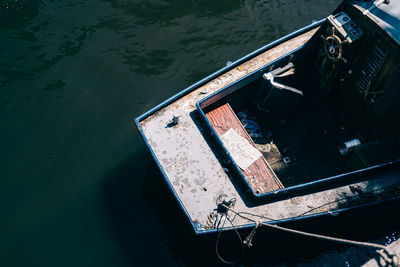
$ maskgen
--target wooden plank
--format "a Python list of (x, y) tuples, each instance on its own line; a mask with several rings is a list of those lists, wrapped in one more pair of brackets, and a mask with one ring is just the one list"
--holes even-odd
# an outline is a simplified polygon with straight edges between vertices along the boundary
[[(284, 188), (283, 186), (270, 167), (263, 156), (262, 156), (246, 169), (241, 171), (254, 191), (260, 194)], [(220, 136), (232, 128), (242, 137), (248, 140), (252, 146), (256, 147), (254, 143), (228, 103), (226, 103), (206, 113), (206, 116), (217, 133)]]

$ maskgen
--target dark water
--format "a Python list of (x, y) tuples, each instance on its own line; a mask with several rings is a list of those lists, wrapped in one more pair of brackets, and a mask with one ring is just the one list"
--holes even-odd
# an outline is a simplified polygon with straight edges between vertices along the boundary
[[(301, 0), (267, 0), (261, 1), (221, 0), (0, 0), (0, 120), (1, 124), (0, 153), (0, 266), (75, 266), (212, 265), (220, 264), (214, 253), (214, 241), (197, 239), (169, 193), (134, 125), (134, 118), (160, 102), (221, 67), (229, 60), (234, 60), (275, 39), (325, 16), (334, 9), (339, 1)], [(254, 256), (257, 265), (269, 265), (272, 257), (274, 264), (306, 262), (316, 265), (328, 264), (337, 247), (321, 251), (315, 248), (326, 245), (314, 242), (309, 246), (318, 252), (300, 256), (302, 249), (296, 251), (297, 258), (282, 254), (275, 258), (264, 252), (265, 257)]]

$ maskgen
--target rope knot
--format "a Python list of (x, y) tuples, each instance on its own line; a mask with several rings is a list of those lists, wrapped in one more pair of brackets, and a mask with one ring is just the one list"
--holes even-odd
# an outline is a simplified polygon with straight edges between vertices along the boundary
[(252, 245), (252, 241), (255, 235), (257, 228), (260, 226), (261, 222), (257, 220), (255, 222), (255, 226), (247, 237), (243, 242), (249, 249)]
[(236, 202), (236, 198), (231, 198), (231, 199), (227, 201), (224, 199), (228, 196), (224, 194), (220, 194), (216, 201), (217, 207), (216, 212), (222, 214), (227, 214), (228, 210), (233, 207)]

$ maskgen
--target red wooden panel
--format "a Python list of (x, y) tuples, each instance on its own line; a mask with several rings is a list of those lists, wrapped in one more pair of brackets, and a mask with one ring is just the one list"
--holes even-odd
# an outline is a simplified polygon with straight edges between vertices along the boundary
[[(282, 184), (269, 167), (264, 157), (262, 156), (251, 165), (245, 171), (241, 170), (248, 182), (256, 193), (264, 193), (276, 190), (283, 188)], [(228, 103), (216, 108), (206, 113), (206, 116), (217, 133), (220, 136), (232, 128), (241, 136), (246, 139), (255, 147), (254, 143), (233, 111)]]

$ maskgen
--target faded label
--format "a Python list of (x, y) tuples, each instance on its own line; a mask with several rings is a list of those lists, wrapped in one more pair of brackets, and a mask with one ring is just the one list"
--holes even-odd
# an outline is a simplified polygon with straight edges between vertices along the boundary
[(259, 158), (262, 156), (261, 152), (251, 145), (249, 141), (241, 136), (233, 129), (229, 129), (227, 132), (221, 135), (221, 139), (226, 148), (229, 152), (238, 166), (243, 170), (245, 170)]

